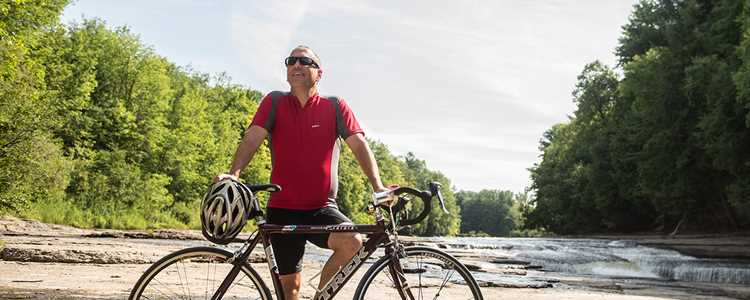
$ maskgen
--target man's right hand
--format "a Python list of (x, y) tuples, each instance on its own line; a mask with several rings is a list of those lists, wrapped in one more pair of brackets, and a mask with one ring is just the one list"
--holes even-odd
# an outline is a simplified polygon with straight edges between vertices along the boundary
[(213, 178), (213, 183), (216, 183), (223, 180), (228, 179), (232, 179), (238, 181), (239, 181), (238, 177), (234, 175), (230, 174), (219, 174)]

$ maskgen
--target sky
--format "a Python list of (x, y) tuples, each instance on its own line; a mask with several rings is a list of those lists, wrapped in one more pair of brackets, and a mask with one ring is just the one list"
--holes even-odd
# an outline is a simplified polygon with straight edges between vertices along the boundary
[(154, 1), (76, 0), (64, 10), (63, 23), (79, 23), (84, 18), (99, 18), (112, 27), (126, 26), (158, 54), (181, 66), (188, 66), (196, 71), (212, 74), (227, 73), (235, 83), (266, 93), (275, 90), (288, 90), (283, 60), (296, 45), (308, 45), (320, 56), (324, 73), (320, 85), (320, 94), (341, 96), (350, 105), (369, 138), (383, 142), (396, 156), (412, 152), (432, 169), (444, 173), (458, 190), (500, 189), (522, 192), (531, 184), (528, 169), (540, 160), (538, 146), (542, 134), (557, 123), (567, 122), (575, 109), (572, 94), (576, 79), (586, 64), (598, 60), (613, 67), (617, 62), (613, 51), (636, 0), (434, 1), (243, 1), (165, 0)]

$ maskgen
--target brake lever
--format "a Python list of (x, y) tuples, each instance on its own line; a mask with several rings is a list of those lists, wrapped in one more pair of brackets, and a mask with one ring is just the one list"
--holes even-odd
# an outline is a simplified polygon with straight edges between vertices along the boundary
[(440, 205), (442, 209), (446, 214), (450, 214), (450, 213), (447, 209), (445, 205), (445, 203), (442, 197), (442, 195), (440, 191), (438, 189), (437, 194), (438, 198), (440, 203)]
[(438, 182), (431, 182), (430, 184), (430, 188), (433, 195), (437, 195), (441, 208), (445, 213), (449, 214), (450, 213), (446, 208), (444, 200), (440, 191), (440, 188), (443, 186)]

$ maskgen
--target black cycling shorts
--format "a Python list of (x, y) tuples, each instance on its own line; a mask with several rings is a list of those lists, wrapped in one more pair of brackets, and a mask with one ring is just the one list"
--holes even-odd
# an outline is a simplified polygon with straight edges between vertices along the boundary
[[(309, 241), (320, 247), (329, 249), (327, 242), (330, 233), (324, 233), (322, 234), (274, 234), (270, 237), (274, 254), (280, 275), (285, 275), (300, 272), (302, 269), (302, 259), (304, 254), (306, 241)], [(327, 207), (311, 210), (295, 210), (269, 207), (267, 211), (267, 220), (268, 224), (284, 225), (333, 225), (352, 222), (348, 218), (335, 207)]]

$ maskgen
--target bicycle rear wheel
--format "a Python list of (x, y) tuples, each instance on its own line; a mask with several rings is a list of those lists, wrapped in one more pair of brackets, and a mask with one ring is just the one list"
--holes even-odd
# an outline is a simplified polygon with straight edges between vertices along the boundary
[[(468, 269), (452, 256), (439, 250), (427, 247), (409, 247), (405, 249), (406, 257), (399, 259), (408, 289), (408, 293), (412, 295), (414, 299), (470, 299), (479, 300), (483, 299), (480, 288)], [(401, 299), (410, 297), (403, 297), (396, 287), (395, 277), (388, 266), (392, 263), (391, 258), (386, 256), (377, 261), (367, 272), (359, 283), (354, 299), (359, 300)]]
[[(195, 247), (177, 251), (166, 256), (155, 263), (144, 273), (133, 288), (129, 299), (210, 299), (234, 265), (226, 262), (233, 254), (225, 250), (209, 247)], [(246, 263), (244, 263), (240, 272), (227, 290), (223, 299), (256, 299), (271, 300), (270, 291), (255, 270)]]

